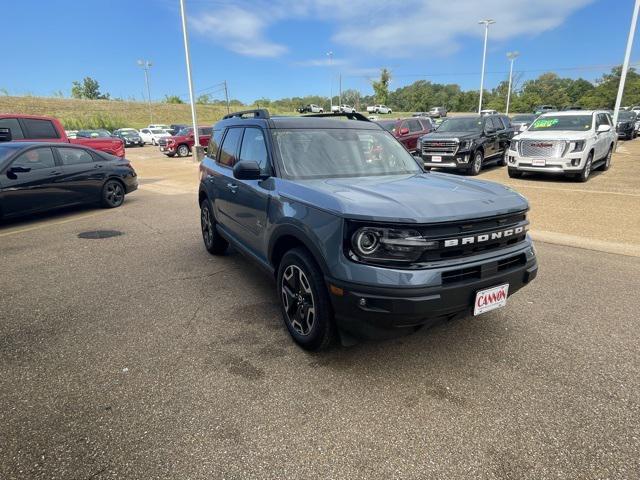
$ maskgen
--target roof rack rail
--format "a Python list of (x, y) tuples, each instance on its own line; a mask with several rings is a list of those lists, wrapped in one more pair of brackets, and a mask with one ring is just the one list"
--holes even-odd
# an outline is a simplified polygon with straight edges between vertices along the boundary
[(225, 115), (222, 119), (237, 118), (244, 118), (249, 117), (265, 119), (269, 119), (270, 117), (269, 111), (265, 109), (254, 109), (248, 110), (235, 112)]
[(317, 113), (302, 115), (304, 117), (346, 117), (351, 120), (365, 121), (369, 122), (370, 120), (365, 116), (360, 113), (356, 112), (355, 113), (351, 112), (334, 112), (330, 113)]

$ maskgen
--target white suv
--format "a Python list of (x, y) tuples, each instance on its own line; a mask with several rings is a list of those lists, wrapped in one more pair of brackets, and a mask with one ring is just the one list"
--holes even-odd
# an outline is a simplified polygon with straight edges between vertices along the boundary
[(611, 157), (617, 141), (617, 135), (610, 114), (605, 111), (568, 111), (543, 114), (534, 121), (527, 130), (517, 135), (512, 139), (508, 153), (508, 173), (510, 177), (521, 177), (523, 172), (534, 172), (570, 175), (583, 182), (587, 181), (592, 170), (600, 167), (604, 170), (608, 170), (611, 163)]
[(377, 105), (367, 107), (367, 112), (369, 113), (386, 114), (390, 114), (392, 113), (392, 109), (386, 106), (381, 104), (377, 104)]

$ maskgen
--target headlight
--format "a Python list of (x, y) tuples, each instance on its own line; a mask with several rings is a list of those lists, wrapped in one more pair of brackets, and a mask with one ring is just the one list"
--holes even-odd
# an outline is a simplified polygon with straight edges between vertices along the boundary
[(574, 141), (576, 142), (571, 142), (570, 147), (570, 152), (580, 152), (584, 150), (585, 142), (586, 141)]
[(513, 151), (518, 151), (518, 140), (513, 140), (510, 142), (510, 146), (509, 149)]
[(409, 263), (418, 260), (425, 250), (438, 248), (438, 242), (424, 238), (418, 231), (412, 229), (373, 227), (360, 227), (352, 234), (350, 242), (352, 257), (359, 261), (377, 263), (394, 262)]
[(474, 142), (473, 140), (464, 140), (460, 142), (460, 150), (469, 150), (472, 146)]

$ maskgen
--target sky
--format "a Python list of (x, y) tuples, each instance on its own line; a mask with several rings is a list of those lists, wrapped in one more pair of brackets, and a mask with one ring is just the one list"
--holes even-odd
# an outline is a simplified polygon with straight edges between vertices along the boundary
[[(208, 93), (215, 98), (224, 98), (220, 82), (227, 81), (230, 97), (246, 102), (265, 97), (270, 99), (317, 94), (327, 96), (338, 89), (338, 78), (342, 77), (342, 89), (354, 88), (371, 95), (371, 81), (383, 66), (392, 71), (391, 90), (422, 79), (440, 83), (456, 83), (466, 90), (479, 88), (484, 28), (477, 20), (490, 17), (496, 21), (489, 30), (485, 87), (490, 88), (506, 78), (509, 66), (506, 52), (519, 51), (514, 70), (523, 81), (550, 70), (572, 78), (582, 77), (592, 81), (623, 60), (634, 0), (338, 0), (186, 0), (195, 95)], [(178, 0), (1, 0), (0, 5), (3, 40), (0, 71), (0, 94), (50, 96), (60, 91), (69, 97), (72, 81), (89, 76), (99, 81), (102, 91), (121, 98), (145, 98), (144, 75), (136, 60), (151, 60), (150, 80), (151, 96), (156, 101), (169, 94), (189, 98)], [(640, 38), (637, 34), (631, 63), (640, 62)]]

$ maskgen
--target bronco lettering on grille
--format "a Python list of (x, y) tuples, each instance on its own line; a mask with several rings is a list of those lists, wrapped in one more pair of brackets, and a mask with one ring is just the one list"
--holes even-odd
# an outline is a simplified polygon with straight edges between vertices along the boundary
[(448, 239), (444, 240), (444, 248), (466, 245), (476, 244), (486, 242), (490, 240), (497, 240), (521, 234), (525, 231), (525, 226), (520, 226), (514, 228), (478, 235)]

